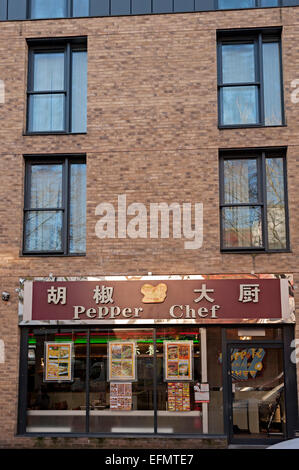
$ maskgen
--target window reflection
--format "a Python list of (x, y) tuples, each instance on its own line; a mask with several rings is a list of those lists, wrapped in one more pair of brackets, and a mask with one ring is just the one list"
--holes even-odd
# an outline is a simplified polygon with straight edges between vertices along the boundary
[(256, 247), (258, 248), (263, 246), (262, 230), (261, 207), (233, 207), (231, 208), (224, 208), (223, 211), (224, 247), (246, 247), (251, 248)]
[(283, 161), (281, 158), (267, 158), (266, 161), (267, 196), (267, 210), (268, 232), (268, 237), (269, 247), (272, 249), (280, 249), (286, 247), (286, 226), (285, 203), (285, 195)]
[(235, 9), (248, 8), (252, 8), (256, 6), (256, 0), (218, 0), (218, 8), (221, 9)]
[[(122, 432), (126, 433), (143, 432), (154, 433), (154, 408), (153, 404), (154, 382), (154, 367), (153, 330), (149, 329), (129, 330), (115, 329), (111, 330), (91, 330), (90, 359), (90, 432)], [(136, 347), (136, 380), (127, 379), (124, 371), (123, 380), (109, 380), (108, 367), (116, 367), (119, 362), (123, 366), (130, 362), (130, 359), (121, 360), (126, 353), (119, 345), (124, 344), (129, 344), (134, 342)], [(111, 365), (112, 357), (108, 357), (108, 343), (116, 344), (119, 349), (119, 360), (115, 359)], [(113, 390), (113, 384), (128, 384), (129, 391), (123, 390)]]
[[(155, 433), (155, 403), (157, 404), (157, 431), (168, 434), (177, 433), (195, 434), (223, 432), (222, 397), (222, 375), (219, 354), (221, 350), (221, 328), (178, 327), (173, 326), (165, 328), (157, 328), (155, 342), (155, 331), (149, 328), (127, 329), (90, 329), (88, 343), (88, 333), (83, 330), (62, 329), (60, 330), (32, 329), (29, 334), (28, 355), (27, 432), (86, 432), (86, 412), (89, 411), (89, 432), (98, 433)], [(63, 380), (64, 374), (59, 374), (60, 379), (53, 378), (56, 353), (60, 358), (59, 350), (65, 348), (68, 343), (74, 346), (74, 353), (72, 360), (72, 376)], [(170, 345), (171, 363), (177, 362), (177, 369), (168, 368), (165, 359), (165, 341)], [(130, 347), (133, 343), (135, 372), (134, 378), (127, 377), (130, 360)], [(203, 380), (209, 387), (208, 398), (199, 397), (196, 392), (201, 389)], [(207, 352), (203, 351), (202, 340), (208, 347), (208, 363), (203, 366), (202, 361)], [(175, 370), (179, 370), (182, 377), (178, 379), (166, 377)], [(174, 358), (173, 345), (179, 348), (179, 357)], [(122, 369), (123, 376), (113, 379), (116, 369), (118, 375)], [(86, 370), (88, 349), (89, 351), (89, 374)], [(64, 352), (61, 367), (66, 365), (67, 359)], [(192, 376), (185, 380), (188, 370)], [(171, 404), (171, 393), (175, 399)], [(44, 351), (52, 350), (51, 355)]]
[[(218, 82), (219, 86), (220, 111), (219, 120), (222, 126), (250, 125), (258, 124), (267, 126), (274, 125), (281, 125), (283, 121), (281, 66), (279, 32), (276, 39), (264, 32), (245, 35), (240, 39), (234, 40), (224, 34), (220, 41), (220, 70)], [(258, 66), (261, 59), (263, 67)]]
[[(224, 248), (263, 248), (267, 250), (281, 250), (287, 247), (286, 201), (285, 164), (284, 158), (277, 155), (272, 157), (272, 151), (252, 153), (252, 158), (241, 158), (236, 152), (236, 158), (224, 158), (222, 166), (223, 189), (221, 191), (222, 243)], [(246, 152), (244, 155), (251, 155)], [(265, 186), (263, 191), (261, 186)]]
[(258, 101), (258, 88), (255, 86), (245, 86), (241, 87), (227, 87), (222, 89), (223, 111), (223, 117), (222, 121), (223, 125), (255, 124), (259, 122)]
[[(35, 330), (29, 335), (28, 354), (28, 384), (27, 407), (27, 432), (85, 432), (86, 428), (85, 414), (86, 404), (86, 338), (87, 336), (85, 331), (71, 330), (56, 332)], [(70, 382), (58, 381), (46, 383), (44, 373), (46, 358), (44, 353), (46, 341), (52, 342), (58, 345), (64, 341), (73, 341), (74, 347), (73, 380)]]
[(73, 16), (76, 17), (82, 17), (89, 16), (89, 0), (73, 0)]
[(67, 15), (67, 0), (31, 0), (31, 19), (53, 18), (66, 17)]
[(231, 348), (230, 352), (231, 356), (232, 390), (233, 404), (233, 433), (235, 438), (254, 437), (258, 438), (262, 436), (268, 438), (279, 435), (284, 436), (286, 419), (285, 412), (285, 401), (283, 359), (282, 349), (274, 349), (254, 346), (256, 347)]
[(264, 96), (265, 118), (265, 125), (280, 125), (282, 122), (282, 109), (281, 102), (282, 98), (281, 93), (281, 83), (280, 60), (280, 52), (279, 48), (280, 46), (278, 42), (271, 43), (270, 41), (263, 44), (263, 59), (264, 81)]

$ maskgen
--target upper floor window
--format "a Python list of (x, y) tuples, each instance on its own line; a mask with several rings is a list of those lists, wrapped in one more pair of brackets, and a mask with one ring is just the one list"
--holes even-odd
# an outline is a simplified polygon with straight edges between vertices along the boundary
[(281, 50), (280, 35), (270, 32), (249, 32), (240, 34), (224, 33), (219, 35), (218, 48), (218, 67), (219, 121), (220, 127), (248, 126), (275, 126), (284, 124), (282, 81)]
[(174, 13), (180, 12), (210, 11), (230, 9), (280, 7), (296, 6), (299, 5), (299, 0), (0, 0), (0, 20), (14, 20), (37, 19), (41, 18), (78, 17), (90, 16), (92, 17), (149, 14)]
[(218, 0), (218, 8), (221, 9), (237, 9), (246, 8), (267, 7), (271, 7), (280, 6), (281, 4), (281, 0)]
[(28, 93), (28, 107), (27, 132), (32, 133), (73, 133), (86, 132), (87, 122), (87, 60), (86, 41), (55, 41), (48, 43), (30, 44), (29, 54)]
[(289, 248), (286, 177), (286, 164), (284, 151), (277, 150), (255, 151), (229, 151), (221, 153), (220, 164), (220, 174), (221, 248), (225, 251), (283, 251)]
[(85, 254), (86, 198), (86, 171), (85, 158), (80, 157), (70, 158), (55, 157), (39, 158), (26, 159), (25, 188), (24, 219), (24, 231), (23, 250), (24, 254)]
[(29, 16), (31, 19), (54, 18), (58, 18), (88, 16), (89, 14), (89, 0), (29, 0)]

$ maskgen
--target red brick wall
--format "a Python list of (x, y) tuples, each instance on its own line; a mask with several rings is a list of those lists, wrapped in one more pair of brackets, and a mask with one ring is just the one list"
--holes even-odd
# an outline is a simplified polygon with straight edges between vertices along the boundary
[[(291, 103), (291, 81), (299, 77), (299, 7), (290, 8), (124, 17), (49, 20), (1, 23), (0, 64), (0, 79), (5, 80), (6, 100), (0, 107), (0, 172), (1, 176), (0, 197), (0, 288), (11, 293), (11, 300), (7, 303), (0, 301), (0, 338), (4, 338), (6, 349), (6, 362), (0, 366), (0, 446), (30, 446), (34, 440), (16, 438), (18, 375), (18, 309), (16, 288), (20, 277), (48, 276), (50, 272), (57, 276), (133, 274), (166, 274), (267, 273), (292, 273), (299, 283), (299, 213), (298, 171), (299, 167), (299, 104)], [(219, 206), (218, 149), (226, 147), (287, 146), (291, 252), (282, 254), (221, 254), (219, 248)], [(217, 121), (216, 29), (261, 27), (282, 25), (283, 63), (286, 127), (258, 129), (218, 130)], [(21, 256), (24, 166), (23, 154), (87, 153), (87, 257), (32, 258)], [(88, 36), (88, 130), (87, 135), (25, 136), (27, 61), (26, 38), (79, 36)], [(128, 202), (180, 202), (204, 202), (204, 241), (201, 250), (185, 250), (183, 240), (99, 240), (95, 234), (95, 208), (101, 201), (116, 203), (118, 194), (126, 194)], [(297, 288), (296, 299), (299, 305), (299, 292)]]

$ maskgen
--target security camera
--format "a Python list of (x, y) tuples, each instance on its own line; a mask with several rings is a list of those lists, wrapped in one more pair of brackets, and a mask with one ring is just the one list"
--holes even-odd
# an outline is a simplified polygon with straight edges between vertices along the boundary
[(4, 301), (8, 301), (10, 297), (10, 294), (7, 292), (2, 292), (2, 300)]

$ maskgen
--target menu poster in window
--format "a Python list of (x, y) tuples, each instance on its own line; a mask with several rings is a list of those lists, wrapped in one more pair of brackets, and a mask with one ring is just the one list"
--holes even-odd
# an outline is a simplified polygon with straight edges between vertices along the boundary
[(45, 342), (44, 377), (44, 381), (60, 382), (73, 381), (73, 342), (61, 343)]
[(136, 372), (136, 347), (135, 342), (109, 342), (108, 345), (109, 371), (109, 381), (137, 381)]
[(193, 341), (164, 341), (164, 377), (165, 381), (191, 381), (193, 374), (192, 362), (193, 350)]
[(168, 382), (168, 411), (190, 411), (190, 392), (189, 383), (179, 382)]
[(110, 410), (127, 411), (131, 411), (132, 407), (132, 383), (116, 383), (110, 382)]

